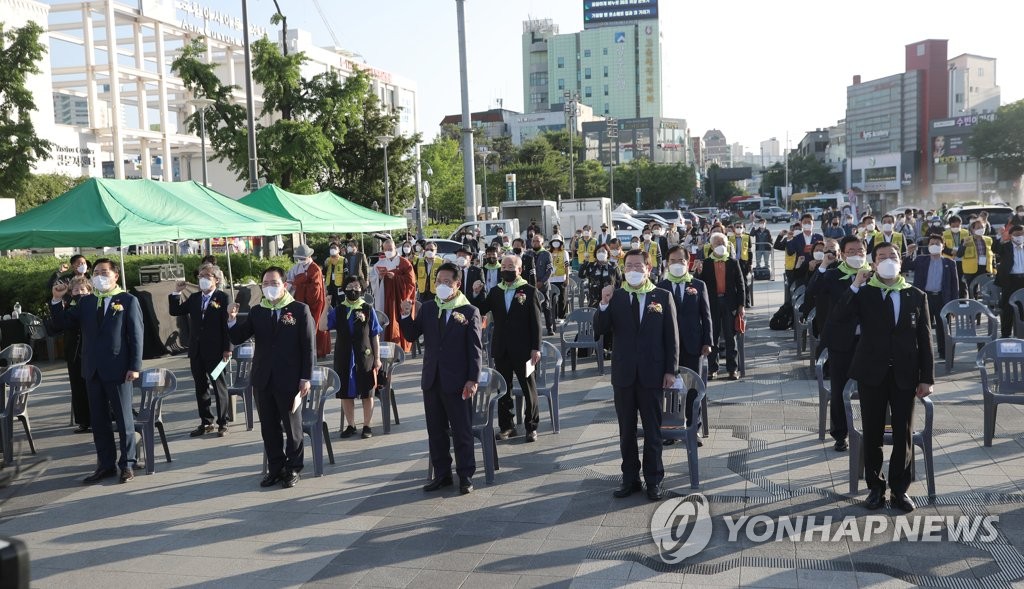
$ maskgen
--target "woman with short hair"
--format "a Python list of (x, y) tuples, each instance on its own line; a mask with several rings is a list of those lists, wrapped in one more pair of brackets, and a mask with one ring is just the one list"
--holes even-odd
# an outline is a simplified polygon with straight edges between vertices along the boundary
[(340, 437), (347, 438), (355, 434), (354, 417), (355, 398), (362, 399), (363, 419), (362, 438), (372, 438), (371, 423), (374, 403), (374, 394), (379, 382), (378, 375), (382, 365), (380, 358), (380, 334), (384, 331), (378, 321), (373, 306), (362, 298), (363, 288), (359, 276), (351, 275), (344, 278), (343, 287), (344, 299), (334, 308), (328, 310), (328, 329), (335, 329), (334, 367), (341, 380), (339, 392), (335, 395), (341, 400), (348, 427), (340, 433)]

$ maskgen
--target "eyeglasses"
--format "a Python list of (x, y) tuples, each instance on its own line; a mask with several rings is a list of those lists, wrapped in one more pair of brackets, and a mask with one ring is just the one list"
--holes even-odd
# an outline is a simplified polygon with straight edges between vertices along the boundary
[(635, 271), (644, 271), (647, 267), (643, 264), (629, 263), (631, 264), (625, 264), (625, 269)]

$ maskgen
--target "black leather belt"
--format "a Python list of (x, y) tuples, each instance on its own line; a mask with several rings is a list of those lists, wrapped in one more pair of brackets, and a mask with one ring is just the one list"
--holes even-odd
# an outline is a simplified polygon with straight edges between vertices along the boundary
[(939, 296), (942, 294), (941, 291), (927, 291), (927, 293), (928, 295)]

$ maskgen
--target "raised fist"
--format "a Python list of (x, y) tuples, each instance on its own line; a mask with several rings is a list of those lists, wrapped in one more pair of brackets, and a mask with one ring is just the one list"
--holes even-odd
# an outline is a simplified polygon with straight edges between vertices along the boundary
[(401, 307), (402, 315), (410, 315), (414, 306), (412, 300), (402, 300), (401, 303)]
[(176, 282), (175, 291), (179, 293), (184, 291), (187, 287), (187, 282), (183, 280), (181, 280)]
[(67, 272), (70, 268), (68, 264), (69, 263), (62, 263), (59, 268), (59, 272), (62, 273)]
[(238, 303), (230, 305), (228, 312), (228, 317), (229, 321), (235, 321), (237, 317), (240, 307)]
[(612, 297), (615, 289), (612, 285), (606, 285), (601, 292), (601, 304), (605, 305), (609, 304)]
[(67, 292), (68, 286), (64, 281), (58, 281), (53, 284), (52, 290), (52, 296), (53, 300), (58, 300), (63, 298)]
[(483, 282), (479, 280), (474, 282), (473, 286), (473, 290), (474, 294), (478, 294), (482, 291), (484, 287), (484, 283)]

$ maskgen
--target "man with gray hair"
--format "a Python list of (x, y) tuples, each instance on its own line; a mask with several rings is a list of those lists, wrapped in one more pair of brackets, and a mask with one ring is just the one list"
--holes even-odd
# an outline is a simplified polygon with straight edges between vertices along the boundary
[(187, 316), (189, 321), (189, 335), (188, 354), (195, 387), (195, 392), (201, 423), (189, 436), (197, 437), (213, 432), (213, 424), (216, 419), (219, 437), (227, 436), (229, 400), (224, 371), (211, 383), (215, 393), (217, 409), (216, 418), (211, 410), (212, 402), (210, 391), (209, 375), (220, 362), (230, 359), (232, 347), (228, 335), (227, 315), (229, 304), (228, 295), (218, 288), (224, 283), (224, 275), (217, 265), (206, 263), (198, 270), (199, 290), (182, 302), (181, 296), (187, 286), (186, 281), (178, 281), (174, 292), (170, 294), (169, 311), (172, 316)]

